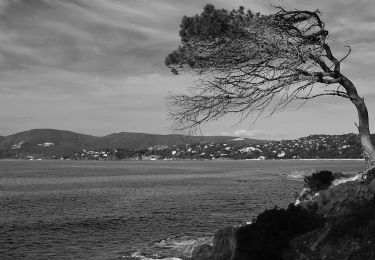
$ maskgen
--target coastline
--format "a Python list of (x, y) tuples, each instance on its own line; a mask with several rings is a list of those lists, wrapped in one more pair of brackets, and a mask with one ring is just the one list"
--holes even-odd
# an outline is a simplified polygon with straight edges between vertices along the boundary
[(47, 159), (40, 158), (36, 159), (10, 158), (1, 158), (0, 161), (56, 161), (365, 161), (365, 159), (363, 158), (322, 158), (306, 159), (302, 158), (298, 159), (234, 159), (228, 158), (222, 159), (218, 158), (209, 160), (210, 159), (164, 159), (146, 160), (148, 159), (142, 160), (126, 159), (118, 160), (114, 160), (108, 159), (102, 160), (80, 159), (81, 160), (63, 159), (59, 159), (45, 158)]

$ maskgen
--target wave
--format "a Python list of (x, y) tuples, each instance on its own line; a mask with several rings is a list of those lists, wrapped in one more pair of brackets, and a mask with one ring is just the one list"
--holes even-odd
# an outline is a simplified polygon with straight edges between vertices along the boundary
[(184, 259), (174, 257), (162, 258), (161, 258), (157, 256), (154, 256), (158, 258), (152, 258), (145, 256), (141, 255), (143, 254), (139, 252), (136, 252), (131, 255), (131, 256), (133, 259), (146, 260), (182, 260)]
[(298, 180), (303, 180), (303, 178), (309, 173), (306, 171), (293, 171), (290, 173), (282, 173), (280, 174), (281, 176), (289, 179)]
[(146, 248), (132, 253), (130, 257), (123, 257), (123, 259), (136, 260), (181, 260), (190, 259), (193, 251), (197, 246), (204, 244), (212, 244), (212, 237), (205, 237), (197, 238), (186, 236), (181, 237), (164, 239), (153, 243)]

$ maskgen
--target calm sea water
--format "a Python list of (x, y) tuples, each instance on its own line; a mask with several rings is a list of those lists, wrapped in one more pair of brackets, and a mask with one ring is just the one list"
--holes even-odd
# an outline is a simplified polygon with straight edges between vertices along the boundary
[(216, 230), (227, 225), (238, 225), (249, 221), (261, 211), (274, 205), (285, 206), (293, 201), (294, 193), (302, 188), (302, 176), (317, 170), (326, 169), (345, 172), (357, 172), (363, 169), (366, 164), (362, 161), (120, 161), (0, 161), (0, 259), (178, 259), (189, 253), (196, 244), (210, 239)]

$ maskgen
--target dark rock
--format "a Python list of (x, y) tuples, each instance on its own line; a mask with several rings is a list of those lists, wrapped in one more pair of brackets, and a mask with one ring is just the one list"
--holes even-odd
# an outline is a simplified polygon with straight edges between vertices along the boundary
[(369, 191), (374, 194), (375, 194), (375, 179), (373, 179), (369, 185)]
[(334, 260), (336, 259), (349, 260), (375, 259), (375, 204), (373, 201), (361, 202), (346, 204), (342, 210), (349, 211), (343, 216), (339, 214), (332, 215), (325, 227), (296, 237), (289, 243), (290, 247), (284, 254), (284, 259), (309, 260), (327, 259)]
[[(277, 259), (316, 260), (320, 259), (333, 260), (337, 259), (350, 260), (375, 259), (375, 178), (367, 183), (358, 181), (349, 181), (319, 192), (319, 195), (301, 202), (301, 207), (290, 206), (287, 210), (279, 209), (268, 210), (258, 216), (252, 225), (240, 227), (227, 227), (220, 230), (214, 235), (213, 246), (203, 244), (194, 250), (192, 260), (218, 260)], [(310, 215), (316, 215), (317, 219), (313, 218), (306, 222)], [(276, 257), (269, 257), (272, 253)]]
[(375, 178), (375, 168), (373, 165), (371, 168), (367, 169), (367, 170), (364, 174), (365, 180), (364, 178), (363, 182), (368, 184), (374, 180)]
[(227, 227), (225, 228), (220, 230), (214, 235), (213, 246), (213, 259), (216, 260), (233, 260), (236, 252), (237, 244), (237, 232), (239, 228), (237, 227)]
[(191, 260), (213, 260), (213, 246), (207, 244), (203, 244), (195, 248), (192, 254)]

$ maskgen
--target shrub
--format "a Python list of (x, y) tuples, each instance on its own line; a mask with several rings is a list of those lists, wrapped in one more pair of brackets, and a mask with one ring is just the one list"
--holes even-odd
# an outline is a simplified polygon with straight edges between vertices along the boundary
[(238, 254), (235, 259), (242, 260), (252, 259), (257, 260), (275, 260), (282, 259), (283, 251), (288, 248), (288, 244), (291, 239), (296, 236), (313, 230), (323, 225), (323, 219), (319, 216), (312, 212), (303, 208), (290, 204), (287, 209), (280, 209), (276, 208), (267, 210), (262, 213), (254, 220), (252, 224), (240, 228), (238, 232)]
[(316, 172), (309, 176), (305, 176), (304, 179), (304, 186), (308, 188), (313, 192), (317, 192), (318, 191), (327, 189), (335, 178), (333, 173), (331, 171), (323, 170), (324, 171), (320, 171)]

